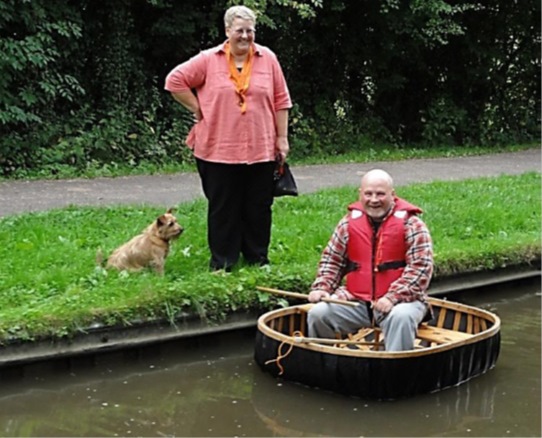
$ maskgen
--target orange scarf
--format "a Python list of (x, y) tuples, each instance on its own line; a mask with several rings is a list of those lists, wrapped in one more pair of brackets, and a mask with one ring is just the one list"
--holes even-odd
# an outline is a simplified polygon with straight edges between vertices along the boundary
[(240, 73), (236, 66), (234, 57), (231, 53), (229, 41), (225, 47), (225, 52), (229, 63), (230, 79), (235, 86), (235, 90), (239, 98), (239, 104), (242, 114), (246, 112), (247, 105), (246, 98), (246, 94), (248, 90), (253, 62), (253, 47), (251, 46)]

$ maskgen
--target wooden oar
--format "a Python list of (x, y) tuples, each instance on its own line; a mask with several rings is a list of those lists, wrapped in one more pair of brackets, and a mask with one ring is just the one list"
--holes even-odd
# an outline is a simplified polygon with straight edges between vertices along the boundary
[[(306, 294), (291, 292), (275, 289), (264, 287), (256, 286), (256, 290), (257, 289), (261, 291), (283, 296), (304, 300), (308, 300), (308, 295)], [(325, 297), (320, 300), (322, 301), (330, 303), (345, 305), (354, 307), (359, 305), (359, 303), (349, 301), (330, 298), (325, 298)]]
[(340, 339), (318, 338), (312, 337), (294, 336), (293, 339), (295, 343), (314, 343), (326, 345), (368, 345), (372, 346), (377, 345), (382, 345), (382, 342), (374, 341), (370, 341), (347, 339)]

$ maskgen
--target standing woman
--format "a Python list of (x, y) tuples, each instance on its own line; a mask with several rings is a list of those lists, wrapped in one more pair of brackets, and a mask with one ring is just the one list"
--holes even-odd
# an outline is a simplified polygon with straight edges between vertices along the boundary
[(196, 121), (187, 138), (187, 145), (193, 150), (204, 193), (208, 201), (208, 242), (211, 254), (210, 265), (211, 270), (223, 269), (229, 272), (242, 254), (248, 264), (264, 265), (269, 263), (268, 252), (271, 232), (273, 193), (273, 173), (277, 154), (284, 160), (289, 152), (288, 135), (288, 112), (291, 102), (286, 82), (276, 55), (268, 48), (255, 43), (256, 17), (253, 11), (244, 6), (233, 6), (226, 11), (224, 18), (227, 40), (218, 46), (204, 51), (174, 68), (167, 77), (165, 87), (178, 102), (194, 114)]

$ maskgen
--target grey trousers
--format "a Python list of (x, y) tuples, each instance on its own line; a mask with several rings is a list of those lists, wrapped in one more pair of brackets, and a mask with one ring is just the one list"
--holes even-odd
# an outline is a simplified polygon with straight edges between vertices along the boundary
[[(338, 304), (319, 302), (308, 312), (308, 336), (334, 339), (337, 333), (344, 335), (357, 332), (360, 328), (373, 326), (366, 304), (362, 302), (359, 306), (354, 307)], [(380, 321), (377, 325), (382, 329), (386, 351), (401, 351), (413, 349), (417, 328), (427, 312), (427, 305), (419, 301), (408, 303), (400, 303), (394, 306), (390, 312), (380, 322), (383, 315), (376, 311), (374, 317), (376, 321)]]

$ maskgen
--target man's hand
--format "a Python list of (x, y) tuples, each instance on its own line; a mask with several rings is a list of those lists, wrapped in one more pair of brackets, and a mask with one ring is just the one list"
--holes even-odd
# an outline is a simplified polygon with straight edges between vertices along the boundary
[(308, 298), (309, 302), (318, 302), (323, 298), (327, 298), (331, 295), (329, 293), (323, 290), (314, 290), (309, 293)]
[(385, 315), (389, 313), (392, 309), (394, 305), (389, 299), (385, 297), (382, 297), (375, 302), (373, 309)]

